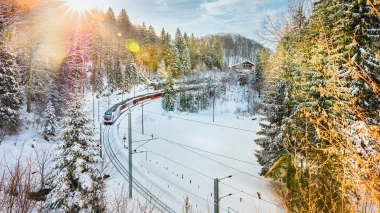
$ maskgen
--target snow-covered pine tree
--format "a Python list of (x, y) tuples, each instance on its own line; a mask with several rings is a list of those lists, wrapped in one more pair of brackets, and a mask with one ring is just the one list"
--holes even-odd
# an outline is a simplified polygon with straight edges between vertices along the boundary
[(249, 79), (252, 88), (258, 92), (259, 97), (261, 97), (261, 92), (263, 79), (264, 69), (266, 67), (270, 57), (270, 50), (267, 48), (263, 48), (258, 51), (255, 57), (255, 62), (254, 60), (255, 65), (254, 68), (250, 73), (250, 81)]
[(122, 9), (117, 18), (116, 23), (117, 21), (118, 30), (123, 38), (128, 38), (133, 37), (134, 32), (133, 26), (129, 19), (129, 17), (125, 9)]
[[(380, 17), (374, 13), (370, 5), (374, 1), (357, 1), (341, 0), (333, 1), (321, 0), (314, 3), (314, 14), (311, 18), (312, 22), (320, 25), (323, 35), (315, 38), (315, 49), (326, 54), (319, 54), (320, 60), (325, 63), (316, 64), (319, 69), (318, 75), (325, 78), (318, 90), (320, 97), (330, 97), (328, 101), (321, 102), (322, 98), (319, 98), (318, 106), (325, 116), (316, 116), (319, 120), (311, 119), (311, 121), (316, 127), (319, 136), (327, 146), (329, 151), (328, 155), (336, 154), (341, 163), (341, 171), (345, 170), (350, 177), (342, 180), (341, 189), (353, 194), (365, 194), (353, 202), (346, 198), (344, 207), (353, 209), (361, 202), (367, 203), (372, 202), (380, 206), (380, 194), (378, 188), (380, 179), (379, 154), (379, 133), (378, 126), (380, 122), (379, 109), (380, 62), (378, 55), (380, 47), (379, 39), (380, 33)], [(321, 49), (320, 44), (325, 44)]]
[(216, 36), (212, 44), (212, 50), (213, 66), (220, 70), (224, 69), (223, 68), (224, 60), (224, 52), (222, 43), (219, 37), (220, 36)]
[(149, 44), (149, 39), (148, 30), (145, 24), (145, 22), (143, 22), (142, 26), (140, 28), (139, 33), (140, 41), (141, 45)]
[(182, 74), (180, 58), (179, 59), (179, 54), (178, 50), (175, 45), (171, 44), (170, 43), (167, 49), (167, 52), (164, 59), (165, 65), (168, 71), (170, 68), (171, 77), (175, 78), (181, 75)]
[(5, 46), (1, 40), (0, 43), (0, 104), (0, 128), (4, 133), (9, 132), (16, 132), (20, 124), (19, 115), (19, 111), (22, 102), (20, 89), (19, 84), (17, 80), (19, 69), (16, 63), (14, 56), (8, 52)]
[(165, 75), (166, 81), (164, 91), (164, 95), (162, 99), (162, 108), (167, 111), (173, 111), (175, 108), (176, 95), (174, 89), (174, 83), (172, 75), (169, 69), (168, 71), (164, 73)]
[(55, 110), (53, 105), (51, 101), (49, 101), (46, 106), (46, 108), (44, 114), (45, 120), (44, 129), (42, 135), (45, 140), (50, 141), (50, 139), (53, 139), (56, 135), (57, 137), (57, 120), (55, 114)]
[(83, 111), (83, 105), (80, 94), (76, 90), (66, 114), (67, 116), (64, 120), (64, 128), (61, 132), (58, 138), (59, 144), (57, 151), (58, 155), (55, 160), (55, 167), (54, 174), (51, 179), (52, 191), (48, 194), (45, 205), (45, 212), (49, 212), (66, 213), (70, 212), (85, 213), (101, 213), (105, 211), (104, 200), (104, 184), (103, 175), (100, 169), (100, 165), (101, 159), (99, 151), (93, 138), (93, 133), (91, 124), (91, 120), (86, 117), (86, 112)]
[(177, 48), (179, 56), (180, 67), (183, 74), (185, 75), (189, 73), (191, 68), (190, 54), (186, 43), (178, 27), (177, 29), (175, 39), (175, 47)]
[(265, 175), (278, 159), (285, 154), (285, 151), (283, 143), (283, 135), (281, 127), (282, 127), (284, 117), (285, 109), (284, 103), (285, 99), (286, 81), (280, 80), (275, 83), (273, 90), (271, 93), (264, 96), (263, 99), (265, 119), (266, 123), (260, 123), (261, 131), (256, 134), (260, 135), (265, 137), (256, 139), (254, 142), (264, 148), (260, 150), (256, 150), (255, 156), (257, 157), (259, 164), (263, 166), (261, 170), (260, 175)]

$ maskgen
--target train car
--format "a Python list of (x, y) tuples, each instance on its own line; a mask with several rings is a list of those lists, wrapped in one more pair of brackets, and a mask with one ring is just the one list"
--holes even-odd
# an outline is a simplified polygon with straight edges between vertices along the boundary
[(141, 95), (136, 97), (125, 100), (117, 104), (116, 104), (105, 112), (104, 117), (104, 124), (107, 125), (112, 125), (122, 113), (131, 107), (131, 106), (136, 105), (142, 101), (147, 100), (152, 100), (163, 97), (163, 92), (155, 92), (157, 93), (153, 93)]

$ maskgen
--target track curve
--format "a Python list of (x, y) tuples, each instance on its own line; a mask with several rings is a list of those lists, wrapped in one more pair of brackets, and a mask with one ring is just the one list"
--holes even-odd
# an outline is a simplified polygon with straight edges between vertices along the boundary
[[(117, 155), (120, 153), (114, 149), (111, 144), (110, 137), (110, 130), (114, 127), (110, 125), (109, 126), (105, 126), (103, 137), (104, 150), (114, 166), (123, 177), (125, 180), (129, 181), (129, 174), (128, 170), (118, 158)], [(169, 207), (163, 202), (158, 198), (150, 193), (151, 192), (147, 189), (139, 182), (134, 178), (132, 180), (132, 185), (135, 190), (148, 201), (154, 206), (158, 209), (157, 210), (163, 213), (167, 212), (171, 213), (175, 213), (175, 211)]]

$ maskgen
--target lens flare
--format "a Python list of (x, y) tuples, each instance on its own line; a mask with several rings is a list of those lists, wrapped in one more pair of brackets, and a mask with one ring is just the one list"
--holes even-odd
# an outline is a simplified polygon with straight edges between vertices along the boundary
[(126, 42), (126, 46), (127, 50), (133, 53), (135, 53), (139, 52), (140, 49), (138, 43), (133, 39), (128, 39)]
[(66, 6), (67, 4), (70, 8), (71, 9), (75, 11), (83, 11), (91, 9), (92, 5), (90, 0), (65, 0), (66, 2)]

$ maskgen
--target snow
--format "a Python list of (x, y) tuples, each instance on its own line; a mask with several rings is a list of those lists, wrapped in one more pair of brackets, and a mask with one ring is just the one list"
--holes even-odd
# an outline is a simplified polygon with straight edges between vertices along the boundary
[[(231, 174), (232, 177), (221, 180), (219, 184), (220, 193), (219, 198), (232, 192), (232, 196), (223, 197), (220, 202), (220, 212), (226, 212), (228, 208), (241, 212), (285, 212), (285, 210), (273, 204), (280, 204), (272, 190), (270, 182), (264, 178), (259, 176), (260, 169), (254, 155), (254, 149), (261, 149), (252, 141), (257, 137), (255, 133), (259, 130), (258, 120), (235, 114), (238, 108), (245, 109), (248, 103), (230, 101), (218, 102), (215, 109), (215, 123), (212, 122), (212, 109), (195, 114), (183, 112), (165, 112), (161, 107), (161, 99), (144, 104), (144, 136), (141, 132), (141, 106), (135, 107), (132, 111), (133, 141), (150, 139), (152, 134), (160, 139), (151, 140), (136, 151), (148, 151), (147, 162), (145, 153), (133, 154), (133, 177), (177, 212), (181, 212), (184, 205), (184, 198), (188, 195), (194, 210), (206, 212), (208, 207), (213, 211), (214, 178), (222, 178)], [(3, 159), (7, 159), (11, 163), (15, 161), (17, 156), (21, 155), (26, 159), (35, 154), (31, 144), (39, 146), (52, 146), (52, 144), (42, 139), (39, 133), (43, 131), (42, 124), (36, 123), (36, 117), (33, 113), (27, 114), (24, 106), (21, 117), (25, 125), (19, 135), (6, 137), (2, 144)], [(128, 150), (123, 148), (122, 137), (128, 134), (127, 128), (128, 120), (125, 112), (112, 127), (111, 139), (113, 148), (120, 151), (118, 158), (128, 166)], [(103, 121), (102, 117), (108, 106), (108, 97), (101, 97), (97, 99), (89, 92), (85, 97), (85, 110), (94, 110), (94, 126), (96, 134), (95, 139), (99, 138), (99, 124)], [(117, 192), (121, 192), (128, 183), (121, 175), (113, 175), (107, 182), (107, 196), (112, 202)], [(121, 101), (121, 95), (116, 92), (109, 97), (110, 106)], [(148, 93), (144, 86), (136, 86), (136, 95)], [(133, 198), (144, 202), (144, 198), (133, 189)], [(210, 125), (214, 124), (248, 130), (246, 131)], [(133, 97), (133, 88), (129, 94), (124, 94), (124, 99)], [(137, 142), (132, 144), (134, 149), (145, 142)], [(82, 176), (83, 183), (88, 183), (88, 177)], [(193, 122), (188, 120), (202, 121), (209, 124)], [(91, 119), (93, 115), (91, 111), (88, 115)], [(261, 200), (257, 197), (259, 192)], [(54, 143), (51, 151), (56, 146)], [(231, 157), (226, 158), (218, 155)], [(237, 161), (229, 158), (242, 160)], [(177, 118), (190, 119), (185, 120)]]
[[(132, 132), (133, 150), (142, 145), (136, 152), (147, 151), (147, 160), (146, 153), (133, 154), (133, 177), (148, 188), (164, 202), (177, 212), (182, 210), (185, 197), (189, 196), (193, 209), (207, 212), (207, 205), (213, 210), (214, 179), (232, 175), (232, 177), (221, 180), (219, 184), (220, 193), (219, 198), (232, 192), (232, 196), (224, 197), (220, 202), (221, 213), (231, 208), (239, 212), (286, 212), (276, 205), (281, 206), (271, 189), (270, 181), (258, 175), (260, 168), (253, 153), (255, 149), (261, 148), (252, 141), (257, 137), (255, 133), (260, 130), (258, 123), (260, 119), (253, 120), (248, 117), (240, 116), (235, 114), (236, 109), (246, 107), (246, 103), (238, 103), (230, 101), (217, 106), (215, 112), (215, 123), (212, 122), (212, 109), (200, 112), (196, 114), (175, 112), (165, 112), (161, 107), (161, 99), (144, 104), (144, 136), (142, 132), (142, 119), (140, 106), (133, 108), (132, 113)], [(122, 139), (124, 135), (128, 135), (128, 117), (125, 112), (112, 127), (113, 135), (109, 136), (114, 151), (120, 150), (118, 157), (127, 168), (128, 162), (128, 149), (123, 148), (124, 145)], [(246, 131), (210, 125), (214, 124), (247, 130)], [(127, 182), (120, 179), (114, 181), (114, 183), (127, 185)], [(146, 140), (152, 138), (152, 134), (155, 139), (144, 144)], [(204, 122), (209, 124), (194, 122), (188, 120)], [(136, 196), (137, 192), (133, 189), (133, 195)], [(262, 200), (258, 199), (259, 193)], [(237, 161), (229, 158), (242, 160)], [(230, 157), (226, 158), (218, 155)]]

